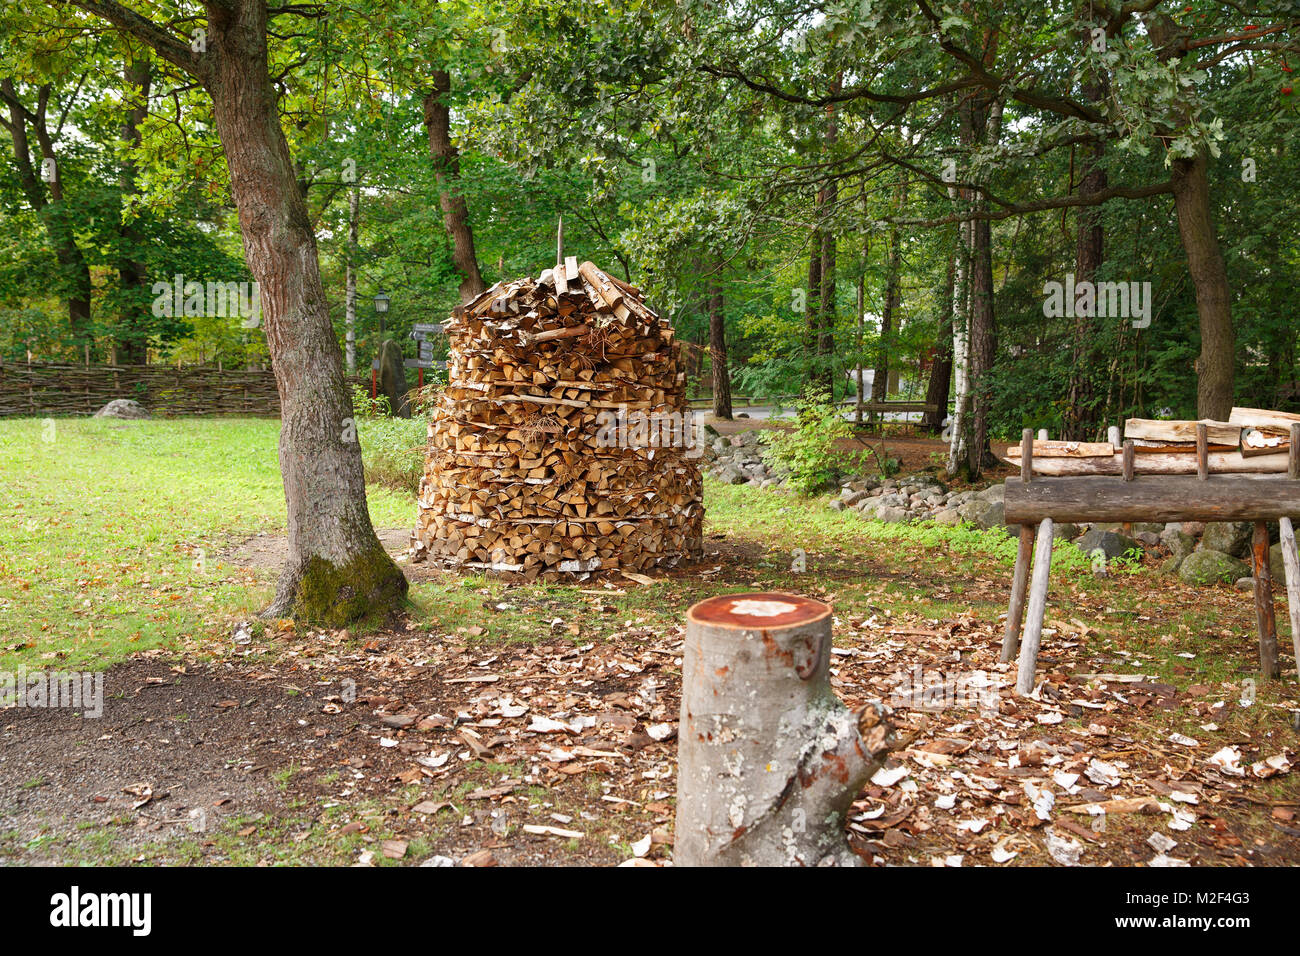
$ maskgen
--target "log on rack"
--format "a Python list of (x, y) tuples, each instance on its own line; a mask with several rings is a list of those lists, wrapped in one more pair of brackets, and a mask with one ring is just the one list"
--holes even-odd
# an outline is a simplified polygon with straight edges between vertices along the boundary
[[(1004, 511), (1006, 523), (1020, 525), (1020, 539), (1001, 660), (1010, 661), (1020, 644), (1016, 692), (1027, 695), (1033, 691), (1047, 592), (1053, 522), (1094, 522), (1247, 521), (1253, 523), (1252, 567), (1261, 674), (1266, 677), (1280, 677), (1268, 547), (1267, 521), (1279, 521), (1296, 661), (1300, 672), (1300, 560), (1290, 516), (1300, 514), (1300, 422), (1279, 413), (1234, 408), (1232, 428), (1256, 427), (1277, 435), (1286, 424), (1286, 454), (1250, 456), (1211, 453), (1211, 441), (1231, 437), (1228, 426), (1206, 422), (1151, 423), (1132, 419), (1128, 431), (1176, 439), (1195, 436), (1190, 446), (1156, 456), (1141, 454), (1135, 438), (1125, 440), (1120, 455), (1113, 454), (1118, 429), (1112, 429), (1109, 444), (1047, 442), (1043, 432), (1036, 443), (1026, 428), (1020, 447), (1008, 449), (1007, 460), (1021, 467), (1021, 477), (1006, 480)], [(1179, 458), (1179, 474), (1143, 479), (1143, 461)], [(1030, 578), (1030, 530), (1037, 525), (1037, 539)], [(1237, 472), (1266, 470), (1277, 474), (1214, 473), (1225, 464)], [(1065, 464), (1076, 476), (1041, 478), (1062, 473)], [(1024, 620), (1024, 641), (1018, 641), (1022, 616)]]

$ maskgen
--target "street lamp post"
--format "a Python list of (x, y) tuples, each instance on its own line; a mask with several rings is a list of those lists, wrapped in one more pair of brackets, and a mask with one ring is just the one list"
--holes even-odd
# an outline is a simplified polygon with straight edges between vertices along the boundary
[[(385, 330), (385, 317), (389, 310), (390, 299), (386, 292), (381, 289), (373, 298), (374, 308), (379, 320), (379, 328), (381, 347)], [(377, 383), (378, 357), (372, 361), (372, 388), (371, 395), (372, 399), (377, 395)]]
[(376, 314), (379, 316), (379, 329), (382, 339), (385, 329), (385, 317), (389, 310), (390, 300), (389, 296), (381, 289), (374, 297), (374, 306)]

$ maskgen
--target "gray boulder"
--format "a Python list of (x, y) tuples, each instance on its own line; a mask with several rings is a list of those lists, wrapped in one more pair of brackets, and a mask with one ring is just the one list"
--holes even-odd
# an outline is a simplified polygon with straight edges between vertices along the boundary
[(840, 499), (845, 507), (851, 507), (869, 496), (867, 490), (855, 490), (850, 487), (847, 487), (842, 491)]
[(1167, 529), (1160, 536), (1160, 542), (1169, 549), (1172, 555), (1180, 559), (1191, 553), (1195, 550), (1196, 541), (1191, 535), (1179, 530)]
[(98, 417), (122, 419), (148, 419), (150, 415), (149, 411), (137, 401), (130, 399), (114, 399), (95, 412), (93, 417)]
[(964, 502), (958, 509), (959, 513), (963, 519), (971, 523), (986, 527), (984, 515), (996, 506), (992, 503), (976, 498)]
[(1246, 564), (1230, 555), (1212, 550), (1198, 550), (1186, 556), (1178, 567), (1178, 575), (1184, 582), (1195, 585), (1205, 585), (1226, 582), (1232, 582), (1250, 575), (1250, 569)]
[(1244, 553), (1250, 542), (1252, 533), (1252, 525), (1248, 522), (1213, 522), (1207, 524), (1201, 539), (1200, 550), (1220, 552), (1237, 558)]
[(987, 530), (997, 527), (1005, 527), (1005, 508), (1002, 499), (991, 502), (987, 502), (988, 506), (977, 518), (977, 522), (982, 529)]
[(1108, 561), (1121, 557), (1134, 549), (1142, 550), (1136, 540), (1119, 532), (1093, 527), (1076, 541), (1075, 545), (1087, 555), (1091, 555), (1098, 550), (1102, 551)]

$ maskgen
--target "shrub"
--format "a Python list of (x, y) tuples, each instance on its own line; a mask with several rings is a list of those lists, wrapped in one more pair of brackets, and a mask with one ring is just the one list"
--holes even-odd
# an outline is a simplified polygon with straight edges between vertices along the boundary
[(865, 453), (860, 451), (848, 452), (835, 448), (839, 441), (853, 437), (852, 424), (842, 417), (841, 410), (831, 403), (825, 392), (809, 394), (797, 404), (798, 413), (794, 430), (766, 430), (761, 440), (769, 447), (769, 457), (788, 474), (789, 485), (804, 495), (815, 494), (830, 484), (841, 474), (861, 470)]
[(357, 433), (361, 448), (367, 482), (381, 484), (413, 495), (418, 493), (427, 449), (427, 429), (434, 402), (434, 391), (427, 387), (419, 393), (413, 407), (417, 412), (409, 419), (390, 417), (388, 397), (382, 395), (372, 399), (364, 388), (356, 387), (354, 393), (354, 407), (357, 419)]

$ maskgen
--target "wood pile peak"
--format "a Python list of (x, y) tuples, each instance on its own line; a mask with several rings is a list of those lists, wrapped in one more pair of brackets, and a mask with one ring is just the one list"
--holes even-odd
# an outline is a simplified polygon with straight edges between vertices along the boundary
[[(646, 306), (639, 289), (571, 256), (538, 276), (500, 282), (454, 312), (446, 325), (450, 348), (447, 386), (428, 426), (429, 443), (413, 546), (413, 559), (552, 579), (614, 569), (637, 571), (700, 557), (703, 513), (696, 433), (685, 395), (685, 377), (671, 324)], [(629, 418), (650, 428), (629, 429)]]

